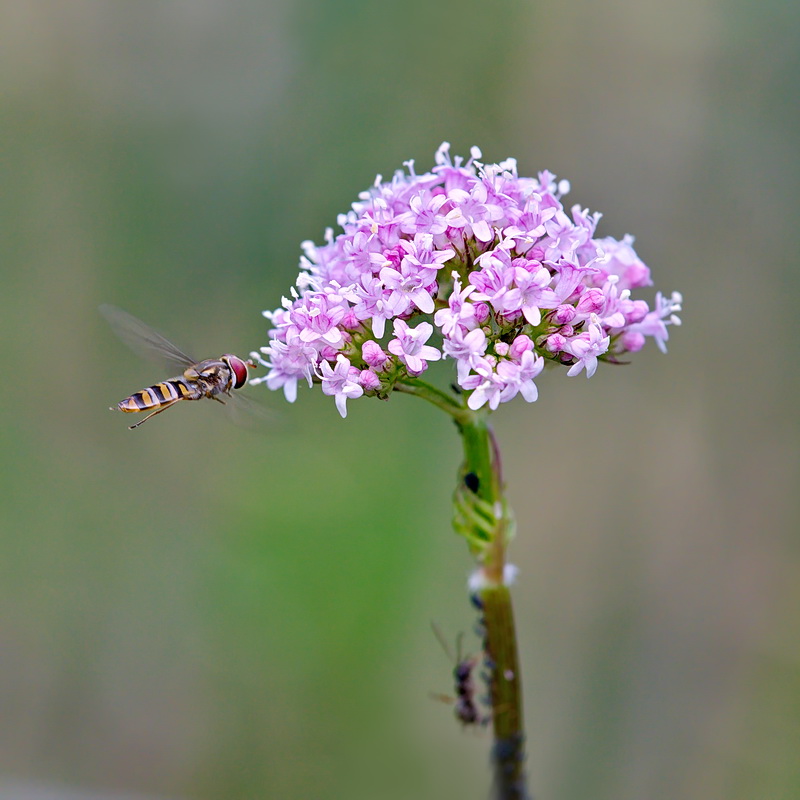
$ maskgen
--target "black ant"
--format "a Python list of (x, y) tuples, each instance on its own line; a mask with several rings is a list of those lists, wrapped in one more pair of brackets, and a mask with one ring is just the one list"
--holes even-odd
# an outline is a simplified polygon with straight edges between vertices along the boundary
[(455, 703), (454, 713), (456, 717), (464, 726), (471, 725), (486, 725), (491, 719), (490, 715), (481, 713), (476, 702), (475, 693), (476, 689), (473, 680), (473, 672), (479, 663), (481, 658), (474, 656), (461, 657), (461, 645), (463, 634), (459, 633), (456, 639), (456, 654), (455, 659), (439, 627), (432, 622), (433, 631), (449, 659), (455, 664), (453, 671), (454, 682), (456, 697), (454, 698), (444, 695), (434, 695), (444, 702)]

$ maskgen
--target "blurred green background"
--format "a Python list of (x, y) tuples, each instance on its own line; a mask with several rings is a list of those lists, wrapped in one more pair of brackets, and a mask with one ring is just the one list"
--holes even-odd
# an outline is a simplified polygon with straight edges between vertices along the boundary
[(360, 191), (411, 157), (425, 171), (445, 138), (459, 154), (477, 143), (489, 161), (516, 156), (523, 175), (547, 168), (573, 183), (568, 200), (604, 212), (600, 235), (632, 234), (660, 289), (685, 294), (684, 327), (673, 330), (668, 357), (649, 345), (628, 368), (602, 368), (591, 381), (547, 373), (536, 404), (514, 403), (495, 416), (519, 532), (513, 550), (532, 786), (538, 798), (569, 800), (794, 798), (800, 796), (800, 546), (798, 508), (797, 186), (800, 181), (800, 5), (789, 0), (693, 2), (352, 2), (228, 0), (17, 2), (0, 3), (1, 329), (5, 366), (1, 443), (0, 798), (79, 795), (138, 793), (167, 798), (484, 798), (488, 790), (488, 734), (460, 731), (450, 708), (430, 696), (451, 691), (450, 663), (429, 630), (434, 619), (452, 639), (474, 623), (464, 593), (470, 558), (449, 528), (450, 498), (460, 454), (456, 434), (440, 413), (411, 398), (351, 402), (347, 421), (320, 392), (302, 391), (295, 407), (264, 391), (279, 416), (272, 436), (250, 436), (201, 403), (172, 411), (132, 433), (108, 405), (162, 377), (119, 344), (95, 309), (115, 302), (203, 356), (252, 350), (267, 340), (261, 310), (275, 307), (294, 280), (302, 239), (318, 241)]

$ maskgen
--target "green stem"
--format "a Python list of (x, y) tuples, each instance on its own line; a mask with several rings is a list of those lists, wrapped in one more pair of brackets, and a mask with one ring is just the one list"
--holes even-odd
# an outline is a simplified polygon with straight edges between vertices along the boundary
[(410, 394), (425, 399), (455, 418), (458, 423), (469, 412), (450, 395), (434, 386), (416, 378), (410, 378), (395, 382), (394, 391)]
[(491, 758), (495, 774), (495, 788), (497, 800), (523, 800), (528, 797), (524, 768), (524, 734), (521, 686), (514, 621), (510, 592), (505, 579), (506, 549), (513, 532), (513, 521), (504, 497), (499, 450), (488, 423), (486, 412), (475, 412), (458, 419), (465, 455), (460, 484), (456, 494), (456, 529), (466, 537), (480, 564), (478, 596), (485, 636), (485, 647), (489, 675), (494, 741)]
[(464, 461), (455, 497), (454, 527), (467, 541), (479, 564), (477, 602), (481, 609), (494, 738), (491, 758), (494, 770), (496, 800), (528, 800), (524, 768), (524, 735), (521, 687), (513, 612), (510, 593), (506, 580), (506, 548), (513, 534), (513, 518), (505, 500), (499, 450), (488, 422), (488, 410), (473, 411), (461, 404), (452, 396), (418, 378), (408, 378), (395, 383), (394, 390), (423, 398), (453, 417), (461, 434), (464, 451)]
[(524, 768), (524, 727), (522, 713), (521, 677), (519, 669), (514, 621), (510, 592), (507, 585), (485, 588), (480, 595), (483, 606), (486, 652), (492, 666), (490, 689), (494, 741), (491, 756), (495, 774), (495, 783), (498, 800), (524, 800), (528, 798)]

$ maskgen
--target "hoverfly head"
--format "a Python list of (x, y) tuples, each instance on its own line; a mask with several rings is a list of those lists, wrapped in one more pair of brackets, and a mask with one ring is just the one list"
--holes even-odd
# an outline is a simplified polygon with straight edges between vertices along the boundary
[(234, 383), (233, 388), (239, 389), (244, 386), (247, 381), (248, 375), (248, 367), (252, 365), (252, 362), (246, 361), (232, 354), (224, 354), (221, 359), (231, 370), (234, 377)]

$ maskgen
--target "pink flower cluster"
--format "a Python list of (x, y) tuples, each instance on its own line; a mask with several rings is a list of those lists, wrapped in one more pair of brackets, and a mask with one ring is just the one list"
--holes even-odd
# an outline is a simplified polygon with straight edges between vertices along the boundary
[(456, 361), (457, 381), (471, 409), (494, 408), (520, 394), (530, 403), (538, 398), (535, 380), (547, 362), (568, 366), (567, 376), (594, 374), (600, 360), (615, 362), (622, 354), (640, 350), (649, 335), (664, 352), (670, 324), (679, 324), (680, 294), (656, 295), (655, 308), (631, 296), (631, 290), (651, 285), (649, 268), (635, 255), (632, 238), (594, 237), (599, 216), (573, 205), (569, 216), (560, 202), (570, 185), (543, 171), (537, 179), (518, 177), (514, 158), (495, 164), (480, 163), (480, 151), (473, 147), (469, 161), (451, 157), (447, 142), (436, 153), (436, 167), (418, 176), (411, 161), (388, 182), (378, 179), (338, 221), (343, 231), (336, 237), (330, 229), (321, 248), (306, 241), (297, 286), (278, 310), (263, 312), (271, 322), (270, 343), (254, 355), (269, 371), (260, 381), (294, 401), (299, 380), (319, 383), (345, 417), (347, 400), (368, 394), (386, 398), (398, 383), (413, 384), (433, 360), (450, 359)]

